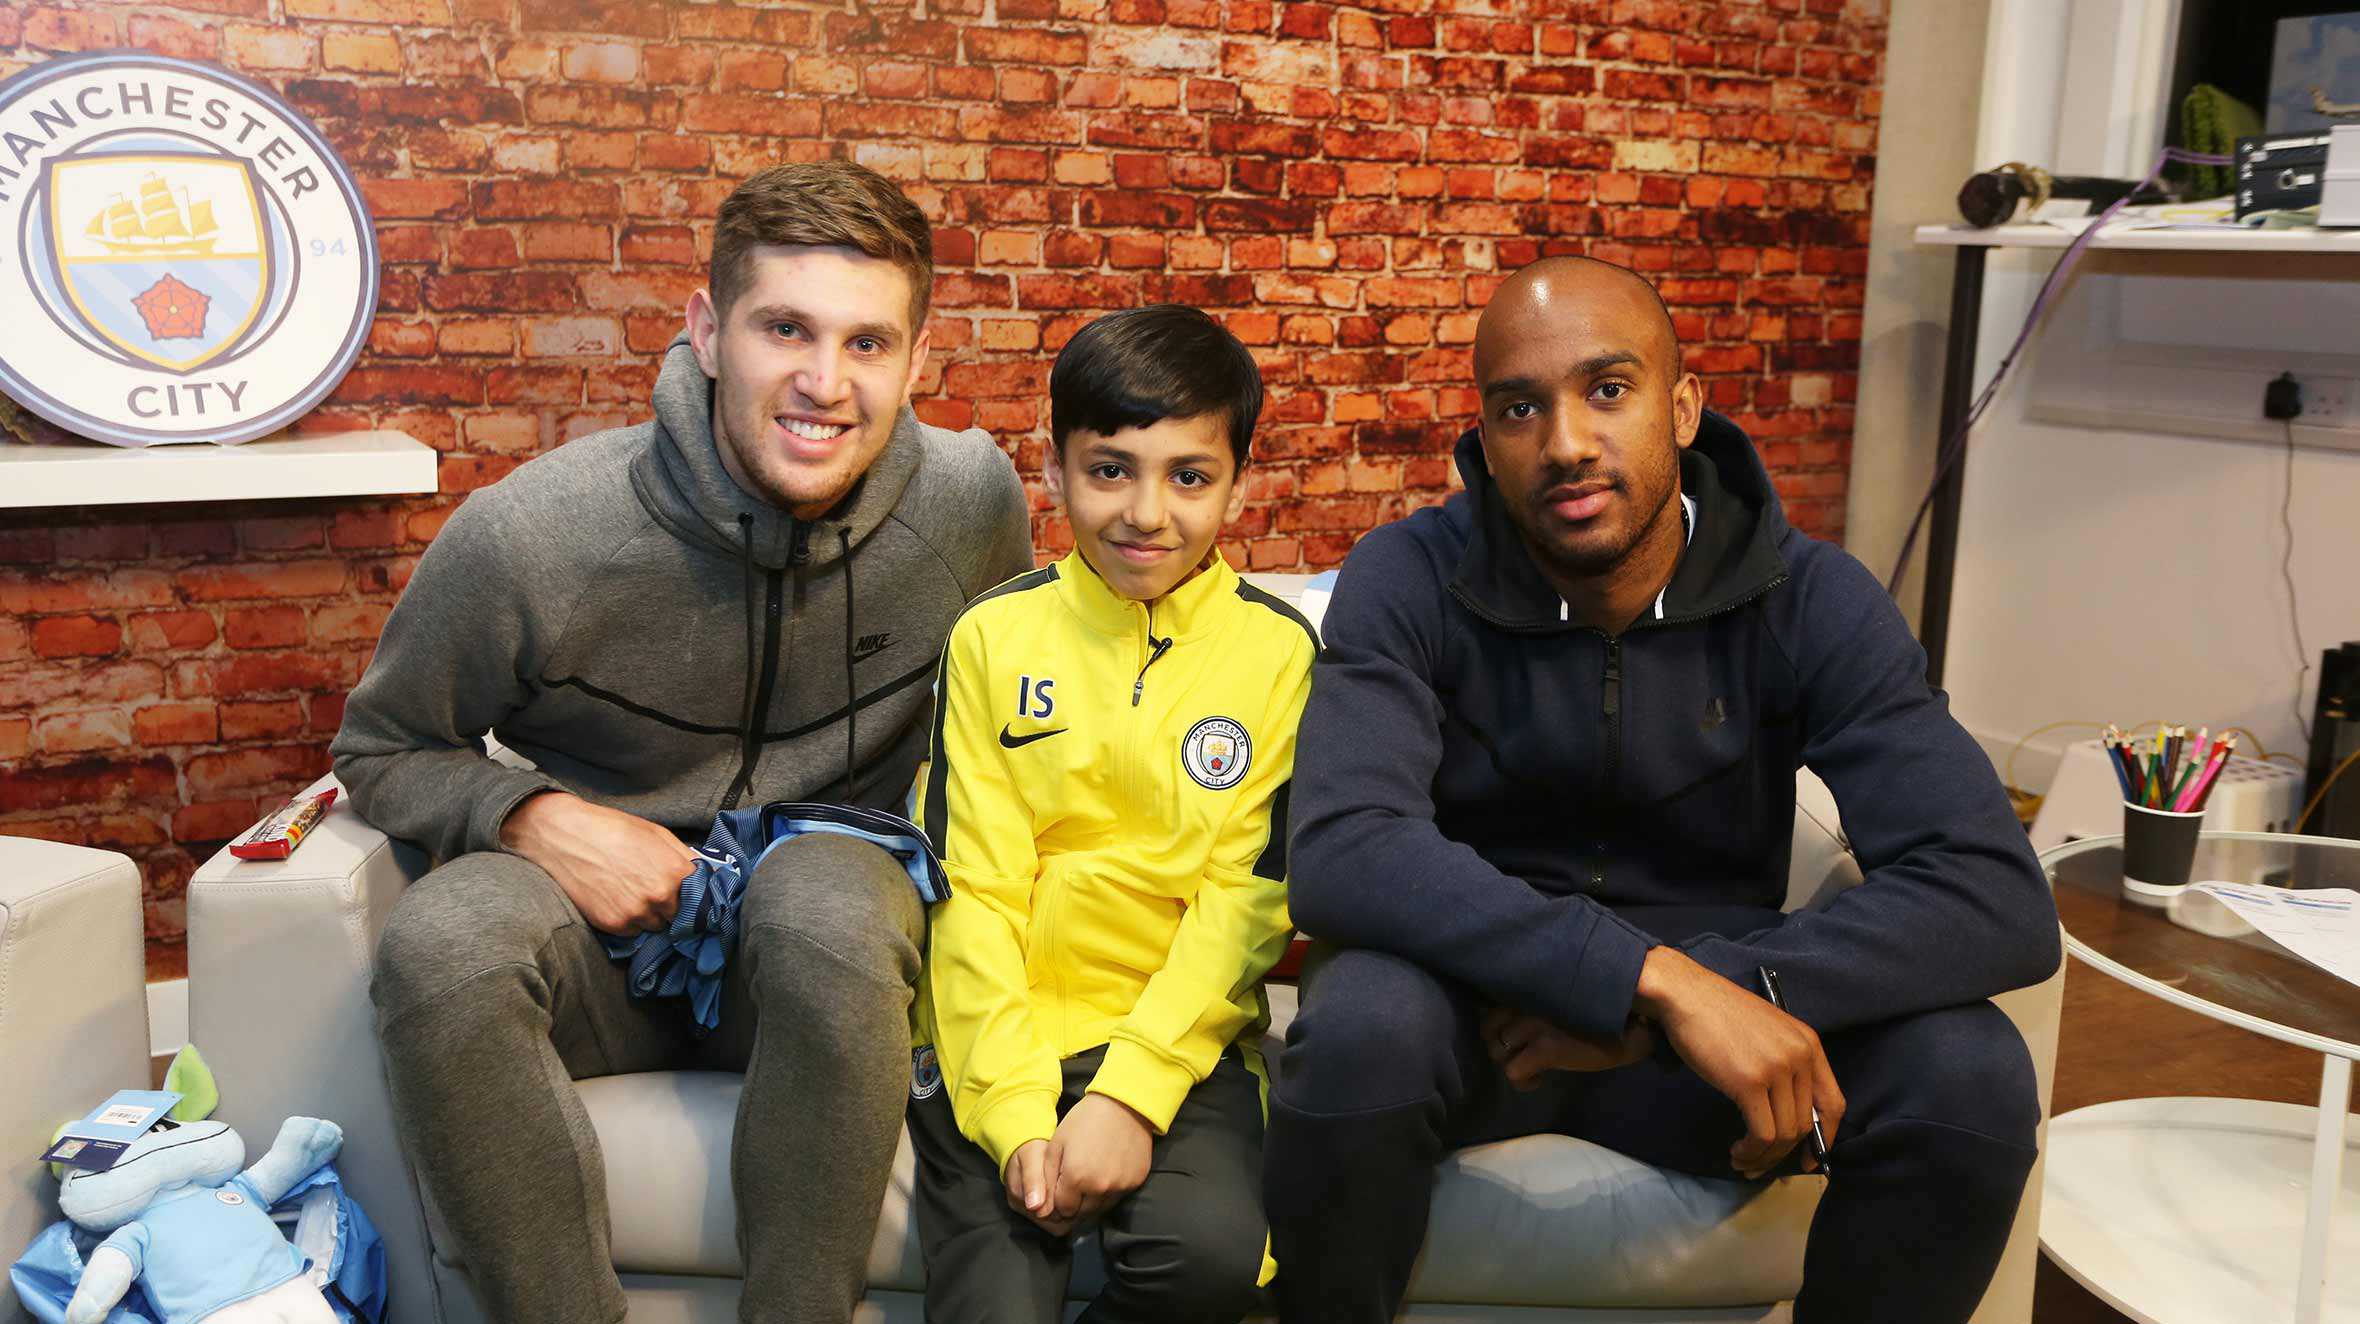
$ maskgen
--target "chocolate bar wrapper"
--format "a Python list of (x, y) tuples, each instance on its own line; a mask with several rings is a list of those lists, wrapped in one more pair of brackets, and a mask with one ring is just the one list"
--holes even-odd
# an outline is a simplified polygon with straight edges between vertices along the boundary
[(333, 805), (338, 793), (332, 788), (308, 799), (291, 800), (251, 830), (246, 839), (229, 846), (230, 853), (237, 858), (253, 860), (274, 860), (287, 858)]

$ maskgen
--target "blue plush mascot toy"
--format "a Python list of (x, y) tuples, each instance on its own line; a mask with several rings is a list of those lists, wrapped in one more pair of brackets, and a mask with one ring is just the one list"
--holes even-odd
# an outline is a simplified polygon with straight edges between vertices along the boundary
[[(304, 1259), (270, 1216), (270, 1208), (340, 1150), (343, 1134), (333, 1122), (296, 1116), (285, 1121), (269, 1151), (248, 1168), (243, 1139), (223, 1121), (166, 1119), (140, 1138), (105, 1171), (65, 1170), (59, 1193), (60, 1209), (77, 1227), (106, 1238), (91, 1251), (64, 1317), (67, 1324), (102, 1324), (136, 1281), (168, 1324), (338, 1324), (338, 1317), (308, 1276)], [(209, 1073), (196, 1058), (193, 1073), (177, 1062), (170, 1085), (190, 1095), (175, 1115), (209, 1114), (214, 1093)]]

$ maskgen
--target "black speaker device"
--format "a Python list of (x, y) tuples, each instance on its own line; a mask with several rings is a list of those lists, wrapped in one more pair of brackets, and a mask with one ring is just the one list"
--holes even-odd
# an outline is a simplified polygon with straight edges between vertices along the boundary
[[(2360, 642), (2347, 642), (2322, 654), (2307, 772), (2305, 803), (2318, 796), (2337, 768), (2360, 753)], [(2360, 839), (2360, 764), (2345, 771), (2298, 830), (2306, 834)]]

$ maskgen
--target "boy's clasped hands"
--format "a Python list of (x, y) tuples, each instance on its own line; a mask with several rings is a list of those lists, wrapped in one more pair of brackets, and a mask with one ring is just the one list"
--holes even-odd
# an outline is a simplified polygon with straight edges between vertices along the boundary
[(1025, 1142), (1011, 1155), (1003, 1175), (1009, 1205), (1053, 1236), (1063, 1237), (1143, 1185), (1150, 1171), (1154, 1131), (1142, 1115), (1107, 1095), (1089, 1093), (1067, 1112), (1051, 1139)]

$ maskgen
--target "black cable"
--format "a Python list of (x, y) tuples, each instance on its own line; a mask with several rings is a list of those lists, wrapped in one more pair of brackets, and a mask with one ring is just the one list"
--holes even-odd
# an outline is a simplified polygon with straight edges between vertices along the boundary
[(1993, 374), (1970, 405), (1957, 428), (1938, 442), (1934, 472), (1910, 525), (1886, 585), (1889, 596), (1896, 596), (1926, 519), (1948, 475), (1966, 454), (1966, 439), (1996, 397), (2016, 361), (2029, 342), (2033, 328), (2078, 259), (2083, 244), (2097, 232), (2119, 206), (2119, 202), (2091, 224), (2060, 257), (2045, 276), (2014, 342), (2003, 356)]
[(1978, 421), (1991, 396), (2014, 362), (2015, 355), (2012, 351), (2003, 361), (1984, 391), (1970, 407), (1960, 426), (1938, 444), (1936, 455), (1937, 461), (1931, 480), (1907, 530), (1904, 541), (1886, 584), (1887, 595), (1898, 597), (1900, 582), (1912, 557), (1920, 532), (1945, 480), (1965, 452), (1964, 439)]
[(2286, 479), (2282, 498), (2281, 521), (2285, 539), (2280, 569), (2288, 599), (2290, 615), (2289, 621), (2300, 664), (2297, 687), (2290, 701), (2298, 727), (2307, 746), (2311, 740), (2310, 725), (2301, 707), (2301, 699), (2309, 668), (2307, 647), (2302, 636), (2295, 582), (2291, 573), (2295, 536), (2291, 520), (2291, 503), (2294, 487), (2296, 448), (2293, 419), (2282, 419), (2286, 438)]

